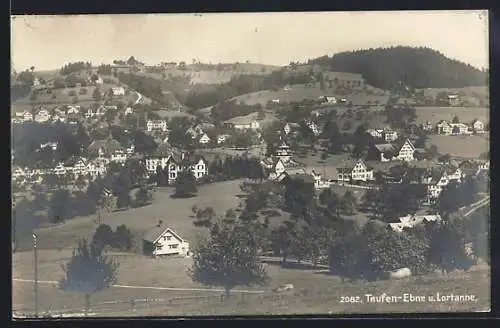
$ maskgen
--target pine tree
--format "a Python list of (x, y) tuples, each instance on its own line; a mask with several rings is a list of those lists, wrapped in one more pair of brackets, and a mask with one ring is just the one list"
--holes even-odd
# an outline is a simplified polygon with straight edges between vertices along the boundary
[(85, 294), (85, 313), (87, 316), (90, 305), (90, 298), (92, 294), (99, 291), (110, 287), (117, 279), (117, 271), (119, 264), (116, 260), (109, 258), (102, 253), (103, 249), (87, 244), (86, 239), (81, 239), (78, 244), (77, 248), (73, 249), (73, 255), (66, 265), (62, 265), (62, 269), (64, 273), (64, 277), (59, 282), (59, 288), (66, 291), (73, 291)]

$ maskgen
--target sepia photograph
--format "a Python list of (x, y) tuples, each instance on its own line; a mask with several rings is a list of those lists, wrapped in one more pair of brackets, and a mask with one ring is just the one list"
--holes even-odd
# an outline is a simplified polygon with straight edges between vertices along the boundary
[(12, 316), (14, 320), (63, 318), (245, 316), (344, 316), (364, 314), (490, 312), (490, 123), (488, 11), (440, 11), (289, 12), (156, 14), (42, 15), (11, 15), (11, 136)]

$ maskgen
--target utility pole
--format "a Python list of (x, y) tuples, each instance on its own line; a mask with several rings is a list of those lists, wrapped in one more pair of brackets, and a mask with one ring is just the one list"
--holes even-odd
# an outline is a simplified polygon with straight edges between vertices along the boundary
[(33, 238), (34, 259), (34, 294), (35, 314), (35, 318), (38, 318), (38, 264), (37, 239), (37, 235), (34, 233), (32, 234)]

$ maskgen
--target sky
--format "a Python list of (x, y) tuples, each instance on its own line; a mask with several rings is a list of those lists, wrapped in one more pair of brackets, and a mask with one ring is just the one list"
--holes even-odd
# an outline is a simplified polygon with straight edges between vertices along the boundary
[(302, 61), (343, 51), (392, 46), (426, 46), (441, 52), (448, 57), (482, 68), (488, 68), (488, 20), (486, 11), (422, 11), (418, 12), (329, 12), (307, 13), (257, 13), (175, 14), (95, 15), (38, 16), (13, 16), (11, 22), (11, 63), (18, 72), (33, 66), (38, 70), (58, 69), (66, 63), (80, 61), (90, 61), (95, 65), (110, 63), (117, 58), (125, 60), (132, 56), (150, 66), (167, 61), (185, 61), (189, 64), (194, 59), (207, 63), (251, 62), (273, 65), (286, 65), (291, 61)]

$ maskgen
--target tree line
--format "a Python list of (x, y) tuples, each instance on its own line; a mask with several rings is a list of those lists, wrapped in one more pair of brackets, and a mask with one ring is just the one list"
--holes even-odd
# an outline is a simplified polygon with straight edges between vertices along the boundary
[(424, 47), (400, 47), (370, 49), (337, 53), (331, 57), (325, 56), (309, 61), (309, 64), (316, 64), (325, 66), (334, 71), (348, 72), (361, 74), (366, 80), (367, 84), (386, 90), (398, 89), (402, 84), (414, 88), (458, 88), (472, 86), (481, 86), (486, 85), (488, 78), (487, 73), (465, 63), (447, 58), (440, 52)]
[(63, 66), (60, 70), (60, 74), (65, 76), (68, 75), (81, 72), (82, 71), (91, 71), (92, 67), (91, 63), (87, 62), (79, 61), (80, 62), (69, 63)]

